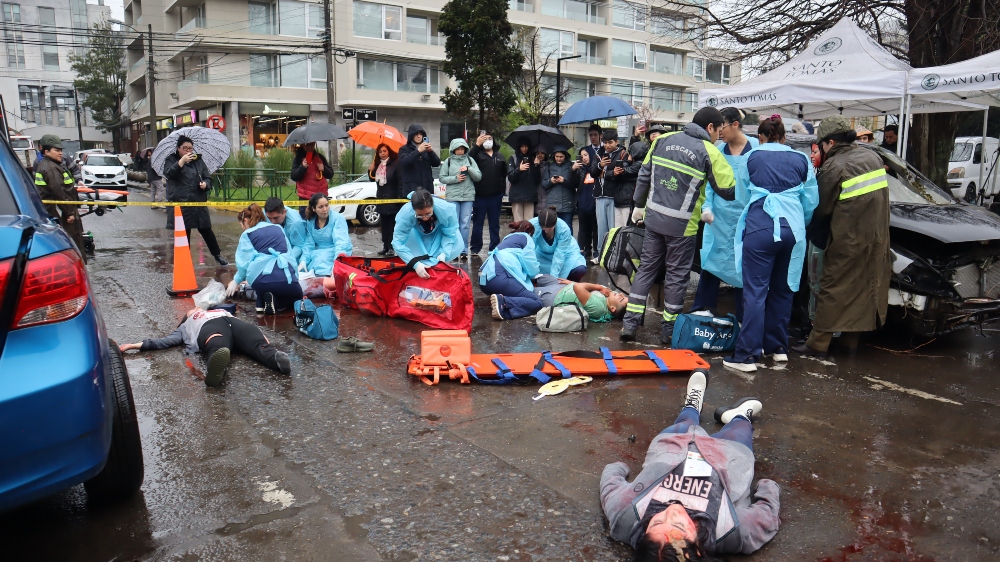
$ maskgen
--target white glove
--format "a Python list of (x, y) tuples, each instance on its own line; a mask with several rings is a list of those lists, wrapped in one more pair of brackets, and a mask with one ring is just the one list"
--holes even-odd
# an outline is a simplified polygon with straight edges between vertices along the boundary
[(418, 276), (424, 279), (430, 278), (430, 274), (427, 270), (427, 267), (422, 263), (418, 263), (414, 266), (414, 270)]
[(235, 280), (231, 280), (227, 286), (226, 293), (226, 297), (232, 297), (238, 289), (238, 284)]
[(644, 216), (645, 212), (645, 208), (635, 208), (632, 213), (631, 218), (632, 222), (637, 224), (643, 221)]
[(444, 263), (448, 262), (447, 261), (447, 257), (445, 253), (443, 253), (438, 256), (438, 261)]
[(709, 210), (703, 210), (701, 216), (701, 221), (707, 224), (712, 224), (714, 220), (714, 214)]

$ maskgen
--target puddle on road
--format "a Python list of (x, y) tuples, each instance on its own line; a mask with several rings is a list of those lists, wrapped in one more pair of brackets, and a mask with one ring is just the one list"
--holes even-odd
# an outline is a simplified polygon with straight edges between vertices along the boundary
[(367, 541), (369, 530), (363, 526), (370, 523), (371, 516), (363, 513), (362, 514), (353, 516), (343, 516), (345, 531), (351, 538)]

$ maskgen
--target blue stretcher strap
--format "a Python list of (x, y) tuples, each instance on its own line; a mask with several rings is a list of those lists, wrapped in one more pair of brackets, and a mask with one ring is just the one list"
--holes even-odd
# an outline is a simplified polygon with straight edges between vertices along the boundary
[(616, 366), (614, 365), (613, 358), (610, 351), (608, 347), (600, 347), (600, 351), (607, 367), (609, 374), (613, 375), (617, 375), (618, 373)]
[(643, 353), (656, 365), (659, 370), (659, 374), (665, 374), (669, 372), (669, 367), (652, 351), (647, 350)]
[(538, 381), (539, 383), (544, 384), (548, 383), (552, 378), (540, 370), (535, 369), (527, 376)]
[(562, 378), (566, 379), (572, 377), (572, 373), (562, 364), (558, 361), (552, 357), (551, 351), (544, 351), (542, 355), (544, 360), (544, 361), (548, 363), (557, 369), (560, 373)]

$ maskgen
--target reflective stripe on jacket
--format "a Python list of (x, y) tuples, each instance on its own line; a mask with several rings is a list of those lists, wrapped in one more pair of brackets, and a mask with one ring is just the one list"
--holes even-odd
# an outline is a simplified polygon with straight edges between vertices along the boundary
[(657, 138), (648, 153), (639, 172), (634, 199), (636, 208), (646, 208), (645, 221), (646, 228), (660, 234), (672, 236), (693, 236), (697, 234), (706, 181), (710, 181), (715, 187), (716, 195), (730, 202), (735, 196), (735, 180), (732, 168), (721, 153), (710, 141), (709, 135), (703, 128), (690, 122), (682, 132), (668, 133)]
[(848, 199), (869, 193), (879, 189), (888, 188), (888, 176), (884, 168), (856, 176), (843, 182), (841, 186), (840, 200)]

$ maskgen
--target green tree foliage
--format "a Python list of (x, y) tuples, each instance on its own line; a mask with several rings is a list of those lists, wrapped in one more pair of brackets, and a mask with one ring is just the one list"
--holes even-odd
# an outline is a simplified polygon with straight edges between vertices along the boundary
[(88, 35), (89, 47), (83, 55), (71, 54), (70, 59), (73, 71), (78, 75), (73, 85), (81, 95), (81, 104), (90, 110), (99, 129), (105, 132), (111, 132), (115, 149), (119, 147), (120, 128), (127, 123), (130, 111), (121, 111), (126, 96), (127, 74), (127, 66), (126, 37), (120, 32), (113, 29), (113, 25), (109, 20), (103, 19), (93, 24)]
[(448, 111), (457, 116), (470, 116), (476, 108), (478, 129), (486, 129), (488, 124), (495, 123), (513, 108), (518, 100), (513, 83), (520, 78), (524, 56), (512, 43), (511, 38), (514, 30), (507, 16), (508, 0), (451, 0), (444, 6), (439, 23), (439, 31), (447, 36), (445, 47), (447, 58), (442, 67), (446, 72), (460, 83), (457, 89), (446, 88), (442, 100)]

